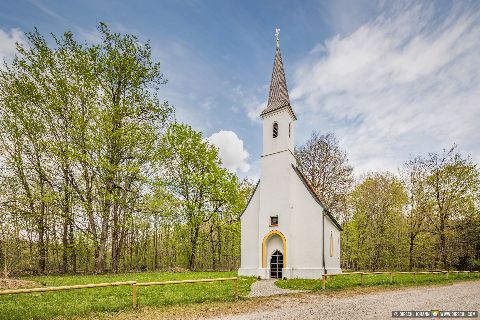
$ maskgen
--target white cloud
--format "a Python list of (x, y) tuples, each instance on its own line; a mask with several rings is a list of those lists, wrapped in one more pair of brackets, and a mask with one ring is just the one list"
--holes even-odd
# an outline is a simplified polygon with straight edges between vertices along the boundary
[(268, 102), (266, 99), (264, 102), (260, 103), (257, 102), (253, 104), (250, 104), (250, 105), (247, 111), (247, 114), (250, 119), (251, 120), (260, 122), (260, 115), (262, 111), (266, 108)]
[(249, 154), (244, 148), (244, 144), (242, 140), (237, 136), (235, 132), (231, 131), (222, 131), (224, 130), (218, 132), (211, 135), (208, 139), (211, 143), (215, 145), (219, 150), (219, 155), (225, 168), (233, 172), (239, 171), (245, 173), (250, 170), (250, 165), (248, 163)]
[(454, 2), (451, 7), (442, 15), (434, 3), (423, 5), (414, 4), (391, 7), (373, 20), (363, 25), (347, 36), (337, 36), (317, 45), (301, 63), (295, 74), (291, 98), (304, 128), (303, 136), (308, 134), (307, 130), (334, 131), (349, 154), (357, 172), (372, 170), (394, 170), (412, 155), (441, 150), (455, 142), (475, 158), (480, 156), (480, 131), (478, 127), (480, 120), (480, 10), (463, 7), (464, 2)]
[(0, 29), (0, 61), (2, 64), (4, 60), (10, 60), (15, 55), (16, 51), (16, 42), (20, 43), (24, 43), (24, 34), (20, 29), (14, 28), (7, 31), (3, 31), (5, 30)]
[(97, 28), (84, 29), (82, 28), (77, 27), (78, 32), (81, 37), (86, 41), (91, 44), (100, 44), (102, 40), (101, 35)]

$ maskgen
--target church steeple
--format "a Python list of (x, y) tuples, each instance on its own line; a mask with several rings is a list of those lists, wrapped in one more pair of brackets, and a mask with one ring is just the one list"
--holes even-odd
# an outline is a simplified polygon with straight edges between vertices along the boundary
[(278, 36), (280, 29), (276, 29), (276, 53), (275, 55), (271, 81), (268, 101), (267, 106), (261, 113), (262, 118), (266, 115), (272, 112), (285, 108), (291, 113), (292, 117), (296, 120), (296, 117), (291, 107), (289, 97), (286, 80), (283, 64), (281, 53), (279, 45), (279, 40)]

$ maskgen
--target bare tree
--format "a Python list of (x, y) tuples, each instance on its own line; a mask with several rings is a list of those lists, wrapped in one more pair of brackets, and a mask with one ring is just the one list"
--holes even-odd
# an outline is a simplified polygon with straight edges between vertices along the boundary
[(295, 152), (299, 162), (299, 167), (302, 172), (310, 181), (324, 204), (336, 217), (340, 217), (344, 210), (347, 197), (352, 187), (354, 180), (352, 172), (353, 168), (349, 164), (346, 152), (340, 148), (338, 141), (333, 133), (321, 134), (318, 132), (313, 132), (305, 144), (296, 148)]

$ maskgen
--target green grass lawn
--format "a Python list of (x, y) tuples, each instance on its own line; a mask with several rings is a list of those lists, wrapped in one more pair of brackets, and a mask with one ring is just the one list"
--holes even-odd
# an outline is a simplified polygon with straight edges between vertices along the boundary
[[(132, 308), (131, 286), (121, 286), (73, 290), (69, 291), (50, 292), (0, 296), (0, 319), (50, 319), (56, 317), (67, 317), (87, 315), (94, 312), (113, 312)], [(184, 284), (163, 286), (137, 287), (137, 302), (139, 306), (163, 306), (218, 301), (228, 301), (233, 300), (233, 284), (231, 280), (226, 282)], [(158, 272), (91, 275), (49, 276), (25, 277), (21, 279), (35, 281), (44, 286), (57, 286), (127, 281), (134, 280), (138, 282), (232, 277), (237, 276), (237, 272), (184, 272), (180, 273)], [(246, 295), (250, 290), (250, 286), (256, 280), (252, 278), (241, 278), (238, 285), (240, 295)]]
[[(103, 312), (114, 312), (132, 309), (131, 286), (122, 286), (66, 291), (0, 296), (0, 320), (9, 319), (44, 319), (77, 317), (84, 318), (94, 313)], [(232, 281), (224, 282), (142, 287), (137, 287), (138, 306), (168, 306), (233, 300), (233, 286)], [(159, 272), (94, 275), (78, 275), (25, 277), (21, 279), (35, 281), (44, 286), (56, 286), (136, 280), (140, 282), (231, 277), (236, 276), (236, 272), (185, 272), (179, 273)], [(417, 275), (415, 283), (412, 275), (394, 275), (393, 284), (390, 284), (389, 275), (364, 275), (363, 287), (392, 287), (421, 285), (437, 283), (442, 284), (471, 279), (480, 279), (480, 274), (450, 274), (448, 281), (443, 274), (429, 275)], [(328, 293), (360, 287), (360, 274), (329, 277), (326, 286)], [(290, 279), (275, 282), (279, 287), (289, 289), (322, 290), (322, 280), (312, 280)], [(239, 278), (239, 295), (246, 295), (250, 290), (250, 286), (256, 280), (253, 278)]]
[[(356, 287), (390, 287), (411, 286), (432, 284), (437, 283), (442, 284), (451, 283), (455, 281), (465, 280), (480, 279), (480, 273), (471, 274), (463, 273), (457, 274), (449, 273), (449, 279), (447, 280), (444, 274), (416, 274), (416, 283), (412, 274), (394, 274), (392, 285), (390, 282), (390, 276), (387, 274), (365, 275), (363, 277), (363, 286), (360, 283), (360, 275), (356, 274), (352, 275), (347, 275), (327, 277), (326, 287), (326, 291), (338, 291), (346, 289), (351, 289)], [(322, 280), (289, 279), (287, 280), (279, 280), (274, 283), (281, 288), (289, 289), (306, 290), (322, 290)]]

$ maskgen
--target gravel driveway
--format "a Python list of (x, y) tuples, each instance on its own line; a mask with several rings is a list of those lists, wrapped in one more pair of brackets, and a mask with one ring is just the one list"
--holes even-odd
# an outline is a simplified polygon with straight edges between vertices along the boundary
[(260, 306), (259, 310), (253, 310), (248, 313), (222, 317), (213, 319), (237, 320), (260, 319), (300, 319), (305, 320), (316, 319), (392, 319), (391, 310), (430, 310), (434, 309), (445, 310), (480, 310), (480, 281), (472, 281), (443, 286), (421, 287), (400, 290), (358, 294), (347, 296), (330, 296), (318, 294), (302, 294), (294, 296), (286, 296), (273, 298), (264, 309)]
[(248, 297), (263, 297), (284, 294), (296, 293), (307, 292), (304, 290), (291, 290), (279, 288), (275, 284), (276, 278), (271, 280), (263, 280), (257, 281), (252, 284), (251, 291)]

